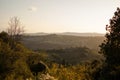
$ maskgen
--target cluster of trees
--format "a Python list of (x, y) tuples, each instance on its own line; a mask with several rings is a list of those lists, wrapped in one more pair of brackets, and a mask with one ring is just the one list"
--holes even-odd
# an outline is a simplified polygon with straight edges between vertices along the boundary
[(90, 62), (94, 60), (99, 60), (103, 58), (102, 56), (95, 52), (93, 51), (95, 50), (92, 50), (86, 47), (70, 47), (72, 48), (58, 49), (46, 50), (42, 50), (42, 49), (37, 51), (41, 52), (44, 51), (49, 56), (47, 57), (51, 57), (48, 59), (59, 64), (63, 64), (74, 65), (83, 63), (88, 62)]
[(104, 62), (103, 67), (100, 73), (101, 73), (100, 78), (100, 80), (120, 80), (120, 8), (117, 8), (117, 11), (115, 12), (113, 17), (112, 18), (111, 20), (110, 18), (110, 24), (108, 25), (106, 25), (106, 30), (108, 31), (105, 37), (106, 37), (106, 40), (102, 43), (100, 47), (101, 47), (101, 52), (105, 57), (106, 58)]

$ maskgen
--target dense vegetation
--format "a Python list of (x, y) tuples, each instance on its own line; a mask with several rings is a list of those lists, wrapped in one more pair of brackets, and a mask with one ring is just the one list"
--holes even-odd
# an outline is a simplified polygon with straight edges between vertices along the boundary
[(105, 57), (106, 58), (105, 63), (102, 70), (101, 71), (101, 75), (100, 80), (120, 80), (120, 8), (117, 8), (117, 11), (115, 12), (113, 17), (112, 18), (111, 20), (110, 18), (110, 24), (106, 26), (106, 30), (109, 32), (106, 34), (106, 40), (105, 40), (103, 44), (102, 42), (101, 49), (101, 54), (102, 52)]
[[(5, 32), (1, 32), (0, 35), (0, 80), (23, 80), (30, 79), (35, 80), (36, 75), (33, 74), (31, 70), (31, 66), (34, 64), (36, 64), (40, 61), (47, 63), (43, 65), (46, 65), (48, 67), (44, 74), (47, 76), (43, 76), (43, 72), (38, 74), (37, 76), (38, 80), (43, 80), (43, 78), (48, 77), (48, 75), (51, 80), (59, 79), (57, 80), (80, 80), (78, 79), (85, 80), (93, 80), (93, 76), (97, 76), (95, 74), (95, 72), (100, 69), (99, 68), (101, 62), (96, 60), (92, 62), (87, 62), (84, 64), (69, 65), (66, 63), (63, 64), (63, 63), (54, 62), (51, 60), (48, 59), (51, 58), (47, 56), (49, 56), (48, 53), (58, 52), (58, 53), (62, 51), (62, 52), (67, 53), (64, 51), (69, 51), (70, 53), (79, 50), (83, 52), (87, 51), (87, 50), (87, 48), (80, 48), (76, 48), (65, 50), (64, 49), (60, 51), (61, 50), (55, 50), (43, 52), (34, 52), (26, 48), (19, 42), (12, 40), (12, 38)], [(51, 77), (49, 76), (53, 76), (54, 77)]]
[(30, 69), (31, 65), (32, 67), (32, 63), (33, 61), (37, 63), (39, 61), (41, 61), (39, 60), (43, 58), (40, 55), (36, 53), (36, 54), (26, 48), (19, 42), (14, 41), (6, 32), (1, 32), (0, 35), (0, 80), (25, 80), (27, 78), (34, 78), (34, 77), (31, 70)]
[[(46, 54), (47, 54), (50, 61), (55, 62), (61, 64), (66, 64), (73, 65), (80, 64), (93, 61), (94, 60), (98, 60), (102, 59), (102, 56), (98, 54), (92, 50), (88, 48), (84, 47), (75, 47), (77, 48), (72, 48), (60, 49), (46, 50)], [(42, 50), (39, 50), (39, 52), (42, 52)]]
[(91, 63), (82, 64), (70, 66), (61, 65), (59, 64), (54, 64), (56, 63), (52, 64), (52, 65), (50, 69), (50, 73), (53, 77), (54, 76), (59, 80), (95, 80), (99, 77), (96, 76), (98, 76), (97, 72), (99, 72), (101, 66), (101, 62), (94, 60), (96, 61), (94, 61)]

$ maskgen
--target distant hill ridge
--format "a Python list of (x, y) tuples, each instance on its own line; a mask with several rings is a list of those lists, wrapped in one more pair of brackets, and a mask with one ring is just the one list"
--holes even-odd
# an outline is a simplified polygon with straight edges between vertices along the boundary
[(53, 34), (60, 35), (64, 35), (77, 36), (104, 36), (106, 34), (102, 33), (81, 33), (73, 32), (69, 32), (57, 33), (48, 33), (41, 32), (37, 33), (26, 33), (23, 35), (32, 36), (38, 36), (49, 35)]
[(43, 35), (39, 36), (41, 35), (37, 35), (31, 36), (32, 35), (26, 36), (23, 37), (23, 41), (22, 41), (25, 46), (29, 48), (34, 50), (41, 49), (61, 49), (73, 47), (83, 47), (85, 46), (91, 49), (97, 50), (99, 49), (99, 45), (102, 43), (105, 38), (102, 36), (78, 36), (64, 35), (54, 34), (51, 34), (47, 35)]

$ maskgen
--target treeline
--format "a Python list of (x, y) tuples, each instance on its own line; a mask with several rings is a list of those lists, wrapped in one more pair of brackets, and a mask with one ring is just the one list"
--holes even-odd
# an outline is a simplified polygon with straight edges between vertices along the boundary
[(64, 49), (59, 49), (45, 50), (41, 49), (37, 50), (36, 51), (41, 53), (41, 55), (43, 51), (48, 57), (49, 61), (55, 62), (59, 64), (64, 64), (73, 65), (80, 64), (93, 61), (95, 60), (99, 60), (103, 58), (103, 56), (97, 53), (93, 50), (90, 49), (86, 47), (73, 47)]

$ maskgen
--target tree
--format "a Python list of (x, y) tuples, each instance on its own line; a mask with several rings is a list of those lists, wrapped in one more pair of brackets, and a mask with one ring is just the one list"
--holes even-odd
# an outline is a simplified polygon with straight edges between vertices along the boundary
[(13, 40), (19, 41), (21, 39), (21, 35), (22, 35), (24, 31), (24, 27), (22, 26), (19, 18), (15, 16), (15, 17), (10, 18), (9, 22), (8, 23), (9, 26), (7, 30), (8, 34), (12, 37)]
[(101, 47), (101, 52), (105, 57), (105, 63), (103, 68), (101, 72), (101, 79), (99, 80), (120, 80), (120, 8), (117, 8), (117, 11), (115, 12), (113, 17), (112, 18), (111, 20), (110, 18), (109, 25), (106, 25), (106, 27), (107, 33), (105, 37), (106, 37), (106, 40), (102, 43), (100, 47)]

